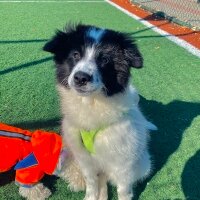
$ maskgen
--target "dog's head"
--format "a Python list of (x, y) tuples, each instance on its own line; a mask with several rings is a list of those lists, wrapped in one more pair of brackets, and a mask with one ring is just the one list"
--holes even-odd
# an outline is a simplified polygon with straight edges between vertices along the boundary
[(95, 92), (102, 92), (108, 96), (121, 92), (123, 92), (127, 85), (130, 75), (130, 67), (141, 68), (143, 64), (143, 59), (136, 45), (130, 36), (127, 34), (110, 30), (98, 28), (93, 26), (81, 25), (74, 26), (68, 25), (64, 31), (58, 31), (56, 35), (48, 42), (45, 45), (43, 49), (54, 54), (54, 58), (57, 70), (57, 78), (58, 82), (67, 88), (75, 90), (80, 95), (89, 95)]

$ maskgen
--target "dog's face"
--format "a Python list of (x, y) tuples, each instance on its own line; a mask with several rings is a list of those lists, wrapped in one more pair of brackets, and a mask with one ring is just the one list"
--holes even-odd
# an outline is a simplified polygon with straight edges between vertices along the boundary
[(110, 96), (120, 92), (123, 92), (127, 85), (130, 74), (130, 67), (141, 68), (143, 63), (142, 57), (137, 47), (133, 42), (131, 38), (126, 34), (105, 29), (98, 28), (93, 26), (77, 25), (76, 27), (68, 26), (64, 32), (59, 31), (49, 42), (47, 42), (43, 49), (54, 54), (54, 58), (57, 70), (57, 78), (58, 82), (67, 88), (75, 90), (78, 95), (91, 95), (92, 93), (103, 92), (103, 95)]

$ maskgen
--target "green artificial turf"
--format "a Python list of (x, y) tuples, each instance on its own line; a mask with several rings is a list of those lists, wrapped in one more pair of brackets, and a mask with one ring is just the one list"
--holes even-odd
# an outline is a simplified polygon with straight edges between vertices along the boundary
[[(42, 46), (54, 33), (55, 29), (61, 29), (67, 21), (86, 23), (131, 33), (135, 37), (144, 57), (144, 68), (140, 70), (132, 69), (132, 81), (141, 95), (140, 107), (148, 118), (158, 126), (158, 131), (151, 133), (150, 149), (153, 162), (152, 176), (135, 188), (136, 199), (147, 200), (173, 200), (177, 199), (200, 200), (200, 138), (200, 60), (183, 49), (145, 27), (140, 23), (127, 16), (107, 3), (0, 3), (0, 20), (1, 24), (0, 41), (0, 121), (6, 123), (32, 130), (37, 129), (53, 130), (59, 132), (60, 128), (60, 116), (58, 95), (55, 89), (55, 72), (50, 54), (42, 52)], [(69, 191), (65, 182), (55, 177), (47, 177), (43, 180), (53, 193), (49, 200), (79, 200), (84, 198), (84, 192), (76, 193)], [(21, 199), (18, 193), (18, 187), (10, 180), (11, 174), (1, 174), (0, 179), (0, 200), (16, 200)], [(109, 199), (117, 199), (115, 188), (109, 186)]]

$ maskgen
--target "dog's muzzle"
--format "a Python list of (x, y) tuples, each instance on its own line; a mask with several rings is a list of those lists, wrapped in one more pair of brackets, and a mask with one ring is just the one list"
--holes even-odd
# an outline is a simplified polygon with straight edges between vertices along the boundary
[(74, 83), (76, 87), (81, 87), (87, 85), (87, 83), (92, 82), (92, 76), (84, 72), (80, 71), (79, 71), (75, 73), (74, 76)]

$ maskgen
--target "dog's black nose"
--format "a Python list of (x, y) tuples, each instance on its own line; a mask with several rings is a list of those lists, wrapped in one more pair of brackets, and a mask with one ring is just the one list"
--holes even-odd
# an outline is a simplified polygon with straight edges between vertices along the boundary
[(77, 71), (74, 75), (74, 82), (77, 86), (81, 86), (85, 85), (92, 80), (92, 76), (84, 72), (80, 71), (78, 73)]

